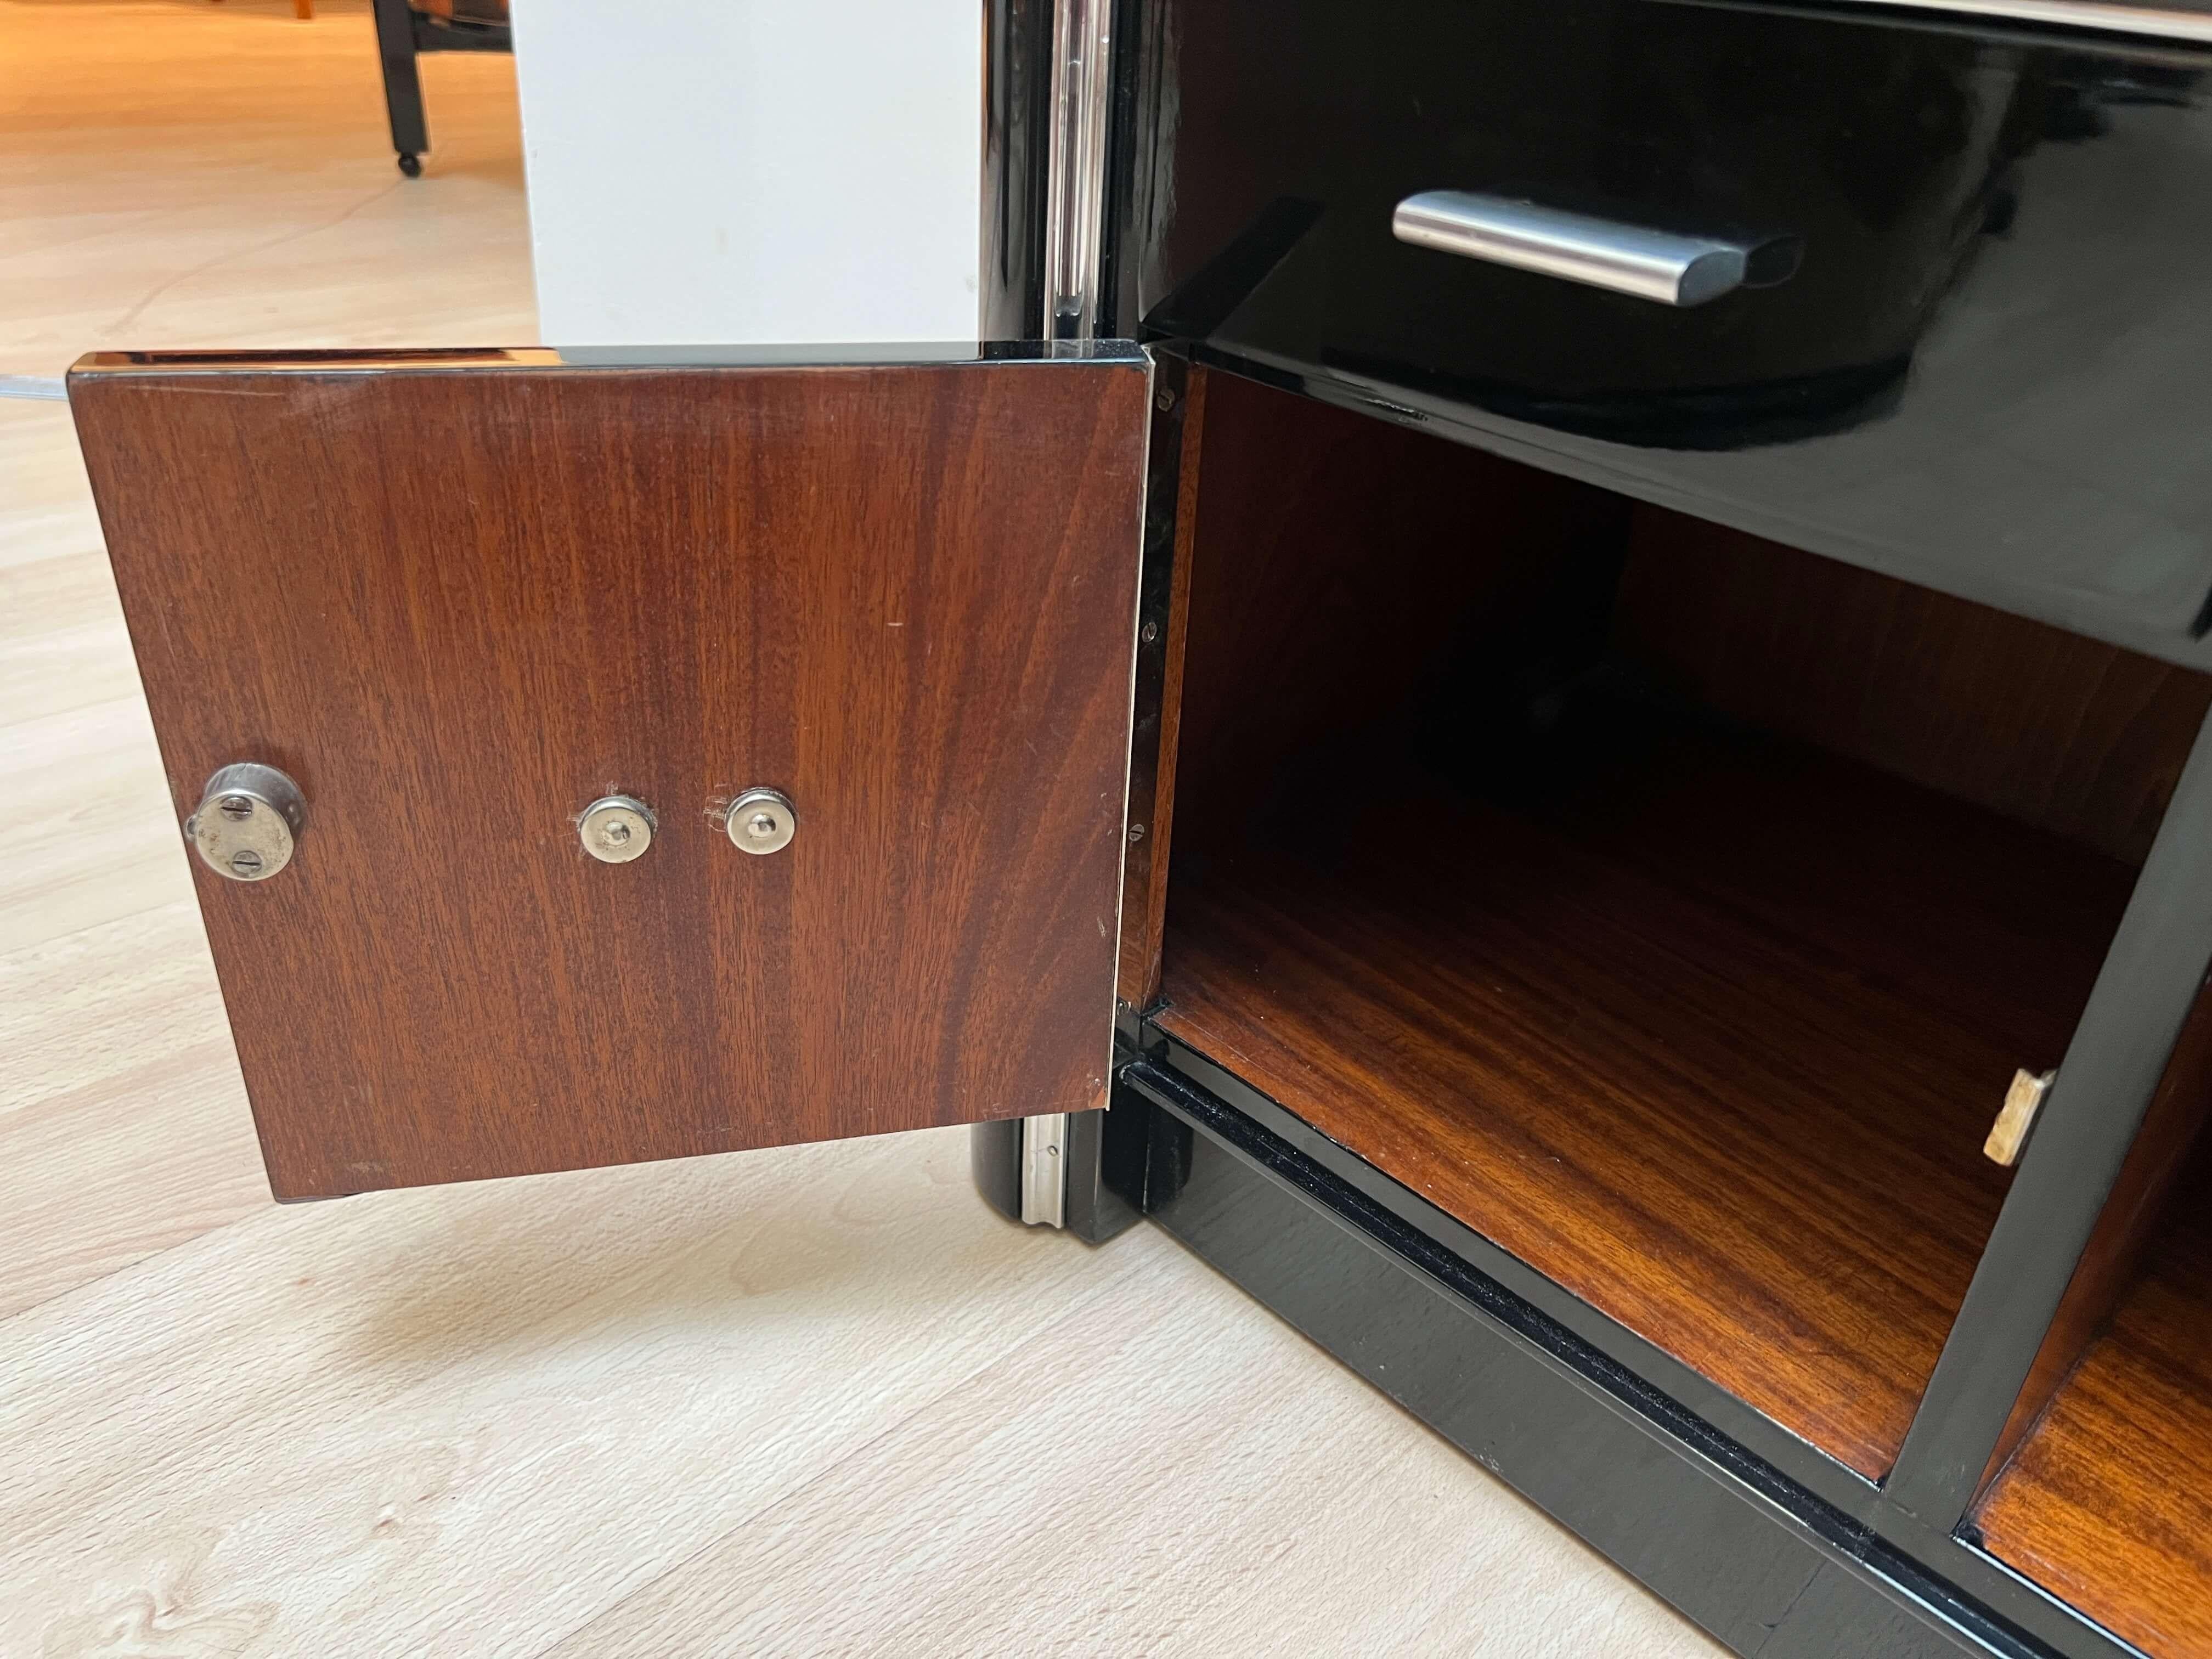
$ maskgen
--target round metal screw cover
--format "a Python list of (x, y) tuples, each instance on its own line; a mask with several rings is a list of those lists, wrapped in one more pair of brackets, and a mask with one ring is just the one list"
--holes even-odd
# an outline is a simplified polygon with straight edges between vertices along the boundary
[(758, 787), (744, 792), (730, 803), (725, 816), (725, 828), (731, 842), (741, 850), (758, 856), (772, 854), (788, 845), (796, 832), (796, 811), (789, 799), (775, 790)]
[(599, 861), (613, 864), (626, 863), (641, 857), (650, 848), (655, 823), (649, 807), (634, 797), (611, 794), (588, 805), (577, 821), (579, 838), (586, 853)]

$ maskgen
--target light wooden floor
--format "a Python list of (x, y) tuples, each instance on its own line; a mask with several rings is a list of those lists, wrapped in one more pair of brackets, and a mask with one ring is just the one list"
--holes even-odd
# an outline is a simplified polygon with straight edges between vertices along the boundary
[[(1150, 1229), (1099, 1250), (999, 1222), (973, 1196), (958, 1132), (279, 1208), (270, 1203), (64, 405), (0, 400), (0, 1654), (34, 1655), (1390, 1652), (1641, 1656), (1710, 1651), (1703, 1639), (1454, 1452)], [(0, 373), (52, 374), (90, 346), (526, 342), (534, 337), (510, 64), (499, 58), (436, 58), (426, 66), (435, 153), (421, 182), (392, 171), (362, 8), (322, 0), (311, 24), (277, 3), (0, 3)]]

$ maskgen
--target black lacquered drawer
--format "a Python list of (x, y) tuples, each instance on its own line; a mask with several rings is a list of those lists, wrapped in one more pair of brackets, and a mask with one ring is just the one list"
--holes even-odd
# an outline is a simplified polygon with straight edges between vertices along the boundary
[[(1328, 0), (1170, 0), (1153, 18), (1115, 276), (1124, 312), (1331, 395), (1381, 399), (1483, 443), (1750, 530), (2186, 662), (2212, 661), (2202, 629), (2212, 574), (2212, 62), (2197, 49), (2088, 35), (2007, 33), (1871, 15), (1778, 12), (1650, 0), (1397, 0), (1358, 8)], [(1683, 308), (1405, 243), (1392, 235), (1393, 209), (1408, 195), (1436, 189), (1498, 192), (1640, 225), (1799, 239), (1802, 251), (1787, 279)]]

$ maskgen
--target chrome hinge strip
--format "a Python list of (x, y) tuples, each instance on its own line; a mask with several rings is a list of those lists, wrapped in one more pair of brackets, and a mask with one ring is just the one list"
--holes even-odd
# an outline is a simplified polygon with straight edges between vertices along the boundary
[(1061, 1227), (1065, 1225), (1066, 1182), (1065, 1170), (1069, 1116), (1066, 1112), (1033, 1115), (1023, 1120), (1020, 1179), (1021, 1220), (1026, 1224)]

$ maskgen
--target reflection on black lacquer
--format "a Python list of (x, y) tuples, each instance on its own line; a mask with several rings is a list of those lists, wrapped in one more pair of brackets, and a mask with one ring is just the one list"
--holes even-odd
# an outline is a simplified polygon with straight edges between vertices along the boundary
[[(1371, 398), (1453, 433), (1661, 501), (2165, 656), (2200, 660), (2194, 625), (2212, 587), (2212, 478), (2175, 435), (2212, 428), (2212, 376), (2185, 372), (2212, 343), (2212, 194), (2195, 162), (2210, 138), (2202, 53), (2127, 42), (1638, 0), (1575, 0), (1547, 8), (1413, 0), (1359, 9), (1325, 1), (1160, 0), (1146, 9), (1122, 149), (1133, 166), (1110, 264), (1115, 327), (1198, 341), (1202, 355), (1330, 394)], [(1431, 190), (1498, 193), (1638, 227), (1776, 239), (1796, 256), (1784, 276), (1687, 308), (1395, 240), (1395, 205)]]

